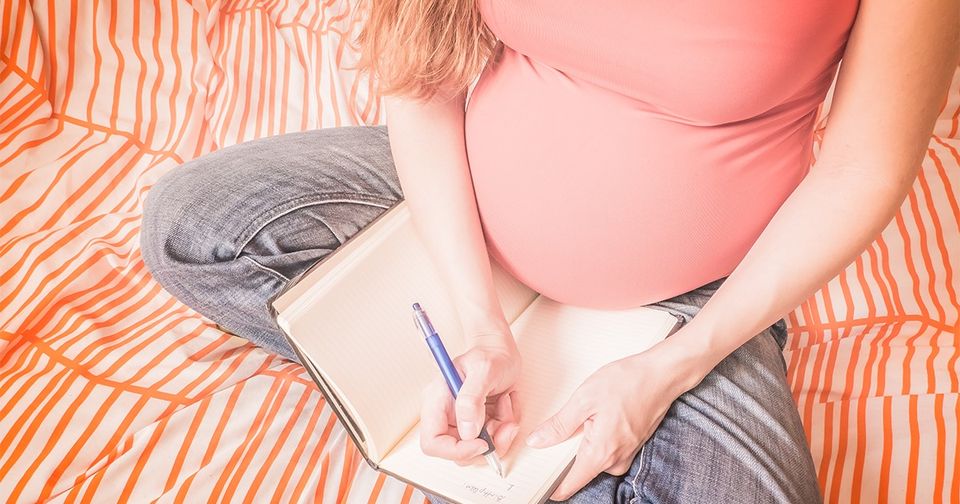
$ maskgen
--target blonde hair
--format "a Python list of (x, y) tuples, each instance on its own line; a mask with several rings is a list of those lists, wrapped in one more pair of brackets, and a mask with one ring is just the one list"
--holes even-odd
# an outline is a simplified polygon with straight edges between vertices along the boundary
[(484, 23), (475, 0), (357, 0), (356, 12), (361, 12), (367, 16), (356, 40), (360, 47), (360, 56), (356, 66), (351, 68), (370, 75), (380, 95), (399, 95), (421, 99), (430, 99), (439, 92), (444, 95), (452, 96), (466, 89), (482, 70), (488, 59), (497, 52), (499, 44), (494, 34)]

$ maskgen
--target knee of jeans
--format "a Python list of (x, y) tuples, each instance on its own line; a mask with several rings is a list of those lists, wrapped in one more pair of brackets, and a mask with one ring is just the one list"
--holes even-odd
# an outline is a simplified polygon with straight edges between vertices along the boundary
[(160, 177), (147, 193), (143, 205), (140, 239), (141, 255), (146, 266), (156, 277), (161, 271), (165, 272), (176, 268), (185, 254), (179, 248), (178, 242), (183, 242), (173, 238), (178, 229), (190, 229), (189, 223), (183, 221), (189, 217), (185, 208), (189, 192), (185, 186), (183, 167), (174, 169)]

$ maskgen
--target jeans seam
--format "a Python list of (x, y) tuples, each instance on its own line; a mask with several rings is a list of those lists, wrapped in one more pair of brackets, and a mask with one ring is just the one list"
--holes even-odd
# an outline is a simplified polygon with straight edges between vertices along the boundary
[[(354, 198), (329, 198), (302, 204), (296, 204), (289, 208), (271, 217), (261, 224), (256, 227), (252, 233), (249, 232), (253, 226), (252, 224), (243, 230), (237, 240), (245, 235), (249, 236), (238, 244), (233, 260), (237, 259), (245, 248), (256, 235), (272, 222), (290, 213), (303, 208), (331, 203), (353, 203), (387, 209), (391, 207), (386, 204), (381, 204), (370, 201), (364, 201)], [(287, 202), (287, 204), (304, 199), (304, 196)]]
[(242, 256), (241, 259), (246, 259), (252, 263), (256, 267), (268, 273), (275, 275), (281, 279), (286, 282), (291, 281), (286, 276), (274, 269), (264, 265), (258, 262), (250, 256)]
[(643, 458), (647, 444), (649, 441), (649, 439), (642, 444), (638, 456), (638, 465), (637, 472), (631, 482), (632, 487), (634, 492), (634, 496), (629, 502), (629, 504), (633, 504), (640, 496), (640, 491), (637, 485), (638, 480), (643, 470)]

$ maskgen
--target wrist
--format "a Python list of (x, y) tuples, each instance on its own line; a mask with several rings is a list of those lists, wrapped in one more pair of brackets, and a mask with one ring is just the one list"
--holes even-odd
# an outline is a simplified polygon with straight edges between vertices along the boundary
[(512, 349), (516, 349), (516, 343), (507, 321), (502, 317), (498, 317), (491, 315), (486, 317), (466, 320), (461, 320), (461, 325), (466, 342), (470, 346), (482, 345), (487, 346), (500, 346)]
[(677, 396), (693, 388), (700, 383), (719, 361), (703, 339), (698, 336), (689, 326), (683, 326), (675, 333), (648, 350), (649, 356), (653, 361), (658, 363), (666, 375), (670, 377)]

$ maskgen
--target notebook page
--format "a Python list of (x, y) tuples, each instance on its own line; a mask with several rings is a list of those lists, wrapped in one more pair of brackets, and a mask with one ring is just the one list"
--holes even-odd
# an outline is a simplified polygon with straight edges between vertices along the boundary
[(416, 427), (388, 454), (381, 464), (383, 468), (432, 491), (462, 502), (521, 503), (534, 502), (567, 465), (575, 453), (581, 434), (544, 450), (529, 448), (521, 441), (537, 426), (558, 410), (585, 379), (604, 364), (642, 351), (666, 336), (676, 323), (676, 317), (664, 311), (649, 308), (609, 311), (564, 305), (540, 295), (512, 326), (523, 360), (522, 373), (518, 389), (523, 414), (518, 440), (502, 460), (507, 478), (501, 480), (480, 457), (472, 466), (462, 467), (451, 461), (424, 455), (419, 446), (419, 432)]
[[(367, 454), (375, 462), (415, 424), (419, 416), (420, 390), (440, 373), (421, 334), (412, 321), (412, 303), (419, 302), (425, 308), (451, 356), (457, 356), (466, 349), (458, 316), (442, 281), (414, 227), (405, 202), (400, 202), (373, 228), (367, 228), (359, 232), (376, 234), (358, 237), (332, 253), (341, 255), (332, 268), (320, 268), (300, 281), (297, 291), (274, 305), (285, 308), (278, 313), (278, 321), (340, 398), (366, 438)], [(505, 272), (497, 263), (491, 262), (498, 296), (507, 316), (521, 312), (537, 294)]]
[(375, 250), (369, 250), (361, 259), (347, 263), (347, 267), (337, 273), (337, 284), (306, 293), (302, 308), (290, 314), (287, 324), (289, 333), (340, 397), (345, 407), (352, 412), (367, 440), (369, 456), (375, 461), (410, 429), (419, 417), (419, 392), (438, 374), (437, 366), (412, 319), (412, 303), (421, 302), (452, 355), (461, 354), (464, 344), (457, 314), (435, 270), (416, 237), (401, 227), (383, 239)]

